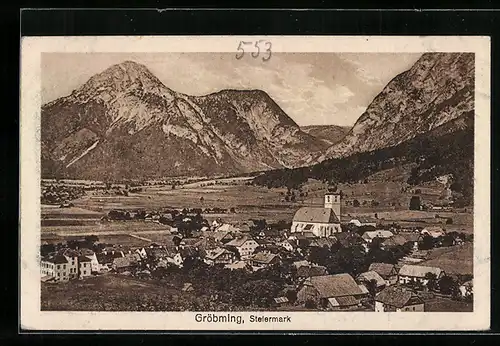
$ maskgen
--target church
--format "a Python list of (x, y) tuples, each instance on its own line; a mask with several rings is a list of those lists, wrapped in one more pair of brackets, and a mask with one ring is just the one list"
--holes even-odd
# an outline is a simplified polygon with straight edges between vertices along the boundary
[(299, 233), (306, 232), (314, 234), (317, 237), (327, 237), (337, 232), (341, 232), (340, 217), (341, 198), (340, 194), (327, 193), (324, 197), (324, 207), (302, 207), (296, 212), (292, 222), (291, 233)]

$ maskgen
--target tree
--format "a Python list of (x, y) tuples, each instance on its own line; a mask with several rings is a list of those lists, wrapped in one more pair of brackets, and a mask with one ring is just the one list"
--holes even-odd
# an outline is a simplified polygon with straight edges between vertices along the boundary
[(358, 245), (353, 245), (353, 246), (342, 248), (337, 251), (331, 255), (331, 260), (326, 265), (328, 270), (330, 274), (344, 273), (348, 273), (352, 275), (356, 275), (367, 270), (368, 268), (368, 264), (366, 258), (364, 249)]
[(251, 221), (256, 225), (251, 227), (251, 231), (254, 233), (258, 233), (259, 232), (267, 227), (267, 223), (265, 219), (251, 219)]
[(78, 248), (80, 243), (78, 240), (68, 240), (66, 243), (67, 247), (71, 249), (73, 249), (73, 250)]
[(285, 295), (288, 299), (290, 303), (294, 304), (297, 299), (297, 291), (295, 290), (287, 290)]
[(317, 305), (315, 301), (311, 299), (307, 299), (305, 303), (305, 307), (308, 309), (316, 309), (317, 307)]
[[(108, 213), (108, 218), (112, 220), (126, 220), (127, 218), (127, 213), (123, 211), (117, 210), (110, 210)], [(130, 214), (128, 214), (128, 218), (130, 218)]]
[(434, 241), (433, 237), (429, 236), (430, 235), (425, 235), (422, 240), (419, 244), (419, 249), (422, 250), (429, 250), (433, 248), (434, 246)]
[(410, 200), (409, 209), (412, 210), (420, 210), (421, 203), (420, 198), (419, 196), (412, 196)]
[(446, 224), (453, 224), (453, 219), (451, 218), (447, 218), (446, 220)]
[(383, 239), (379, 237), (375, 237), (369, 245), (370, 249), (380, 249), (383, 241)]
[(454, 245), (454, 237), (452, 236), (453, 235), (447, 234), (442, 237), (441, 242), (442, 246), (447, 247)]
[(436, 274), (429, 272), (425, 274), (425, 279), (428, 280), (427, 287), (429, 290), (433, 291), (437, 289), (437, 278)]
[(99, 241), (99, 238), (95, 235), (88, 235), (90, 236), (85, 236), (85, 241), (90, 243), (94, 243)]
[(458, 284), (452, 277), (445, 275), (439, 279), (438, 284), (439, 289), (442, 294), (450, 295), (457, 294), (455, 293), (460, 290)]
[(384, 263), (395, 264), (397, 263), (397, 259), (395, 258), (394, 253), (390, 250), (383, 250), (379, 248), (371, 248), (366, 256), (366, 260), (368, 265), (375, 262), (378, 263)]
[[(408, 241), (402, 246), (401, 247), (401, 253), (404, 254), (400, 257), (403, 257), (412, 253), (414, 249), (414, 242), (410, 241)], [(396, 247), (396, 249), (399, 249), (399, 247)]]
[[(274, 298), (280, 291), (280, 287), (274, 282), (270, 280), (264, 279), (256, 280), (249, 281), (235, 288), (234, 297), (236, 302), (248, 307), (255, 305), (261, 307), (267, 307), (267, 308), (271, 306)], [(250, 291), (253, 294), (249, 294)]]
[(240, 260), (240, 255), (239, 251), (235, 246), (231, 245), (227, 245), (225, 246), (226, 250), (227, 250), (233, 253), (234, 253), (236, 259), (239, 260)]
[(360, 207), (360, 203), (356, 198), (353, 202), (353, 207)]
[(325, 266), (329, 263), (330, 253), (330, 252), (327, 248), (321, 247), (312, 247), (309, 254), (308, 258), (310, 262)]
[(333, 253), (337, 251), (342, 248), (342, 244), (337, 240), (338, 241), (333, 242), (329, 249), (331, 253)]
[(375, 295), (377, 292), (377, 280), (373, 279), (369, 280), (371, 281), (366, 281), (366, 288), (367, 288), (369, 293), (372, 298), (376, 296)]
[(157, 268), (151, 272), (152, 279), (153, 278), (158, 280), (166, 276), (167, 272), (167, 269), (163, 267), (159, 267)]
[(230, 213), (236, 213), (236, 211), (234, 207), (231, 207), (230, 209)]
[(56, 248), (54, 244), (43, 244), (42, 243), (40, 252), (42, 256), (45, 256), (51, 253), (56, 251)]
[(337, 185), (332, 182), (329, 183), (331, 184), (335, 184), (333, 185), (328, 186), (327, 190), (329, 191), (327, 192), (335, 193), (337, 191), (338, 187)]

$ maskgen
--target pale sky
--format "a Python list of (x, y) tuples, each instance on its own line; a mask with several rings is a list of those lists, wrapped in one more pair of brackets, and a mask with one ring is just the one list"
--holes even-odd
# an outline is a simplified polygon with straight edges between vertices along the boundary
[(169, 88), (175, 91), (191, 95), (203, 95), (223, 89), (260, 89), (266, 91), (287, 114), (299, 125), (353, 125), (372, 100), (392, 78), (411, 67), (422, 54), (404, 53), (276, 53), (266, 63), (247, 54), (240, 60), (235, 59), (235, 54), (222, 53), (44, 53), (42, 57), (42, 101), (45, 103), (69, 94), (87, 81), (91, 76), (104, 70), (114, 64), (129, 60), (143, 64)]

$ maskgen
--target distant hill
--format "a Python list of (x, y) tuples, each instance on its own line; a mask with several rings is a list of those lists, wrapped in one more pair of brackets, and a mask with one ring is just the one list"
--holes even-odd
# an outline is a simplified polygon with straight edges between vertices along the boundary
[(309, 167), (303, 167), (295, 169), (283, 169), (266, 172), (254, 178), (254, 184), (272, 187), (289, 187), (294, 188), (299, 186), (310, 178), (333, 182), (357, 182), (366, 178), (373, 174), (390, 168), (399, 167), (410, 170), (409, 174), (408, 183), (413, 185), (433, 180), (442, 175), (451, 174), (453, 182), (450, 187), (453, 191), (463, 194), (463, 204), (471, 204), (473, 200), (474, 160), (474, 112), (469, 112), (432, 130), (395, 146), (378, 149), (368, 152), (357, 153), (343, 158), (329, 159)]
[(143, 65), (130, 61), (112, 66), (91, 78), (83, 85), (69, 95), (43, 105), (41, 112), (41, 140), (42, 178), (59, 177), (93, 179), (153, 178), (180, 175), (238, 174), (284, 167), (296, 167), (312, 163), (315, 157), (329, 146), (325, 142), (303, 131), (273, 100), (268, 94), (260, 90), (225, 90), (204, 96), (190, 96), (173, 91), (167, 87)]
[(328, 158), (345, 157), (360, 152), (366, 152), (400, 144), (474, 110), (474, 53), (426, 53), (408, 70), (398, 75), (388, 83), (386, 87), (377, 95), (346, 136), (340, 141), (334, 144), (322, 155), (317, 160), (321, 161)]
[(351, 127), (347, 126), (329, 125), (311, 125), (307, 126), (302, 126), (301, 130), (319, 139), (323, 140), (326, 144), (332, 145), (340, 141), (349, 131)]

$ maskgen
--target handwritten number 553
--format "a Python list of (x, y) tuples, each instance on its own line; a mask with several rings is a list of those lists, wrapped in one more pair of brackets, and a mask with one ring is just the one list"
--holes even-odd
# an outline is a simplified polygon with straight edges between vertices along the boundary
[(253, 44), (254, 48), (251, 53), (252, 58), (258, 58), (261, 53), (261, 44), (264, 44), (264, 54), (265, 54), (262, 58), (263, 61), (268, 61), (271, 57), (272, 53), (271, 49), (273, 44), (269, 41), (260, 40), (254, 42), (244, 41), (240, 41), (239, 46), (238, 44), (237, 50), (236, 59), (240, 59), (244, 56), (245, 52), (245, 46), (249, 46)]

